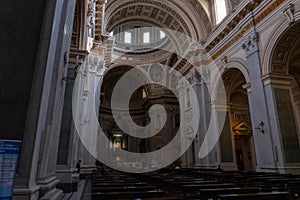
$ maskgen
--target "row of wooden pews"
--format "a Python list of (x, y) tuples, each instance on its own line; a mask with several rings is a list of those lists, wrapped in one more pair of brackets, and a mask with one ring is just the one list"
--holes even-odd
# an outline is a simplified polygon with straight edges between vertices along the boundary
[(111, 169), (101, 173), (99, 172), (94, 175), (92, 182), (93, 199), (133, 199), (138, 200), (143, 199), (147, 200), (198, 199), (216, 199), (225, 200), (238, 199), (257, 200), (282, 199), (295, 200), (300, 199), (300, 176), (292, 175), (286, 175), (274, 173), (239, 172), (235, 171), (227, 172), (215, 170), (185, 169), (163, 169), (159, 171), (143, 174), (130, 174), (118, 172)]
[(157, 186), (153, 185), (146, 181), (144, 181), (129, 174), (118, 172), (110, 169), (102, 173), (98, 172), (92, 176), (92, 199), (95, 200), (101, 199), (110, 200), (124, 200), (124, 199), (128, 200), (132, 199), (137, 200), (143, 199), (152, 200), (175, 200), (175, 197), (166, 196), (166, 192), (162, 190)]

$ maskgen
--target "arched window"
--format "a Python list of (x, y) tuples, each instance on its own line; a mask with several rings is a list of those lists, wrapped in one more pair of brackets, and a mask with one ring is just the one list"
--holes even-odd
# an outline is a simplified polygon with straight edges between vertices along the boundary
[(166, 34), (162, 31), (160, 29), (160, 39), (164, 38), (165, 36), (166, 38)]
[(215, 0), (215, 12), (216, 20), (216, 24), (218, 24), (226, 17), (227, 13), (226, 0)]
[(124, 42), (127, 43), (131, 43), (132, 41), (132, 36), (131, 32), (125, 32), (124, 38)]
[(114, 35), (114, 31), (111, 31), (110, 34), (111, 37), (115, 36)]
[(150, 43), (150, 32), (144, 32), (143, 35), (143, 43)]

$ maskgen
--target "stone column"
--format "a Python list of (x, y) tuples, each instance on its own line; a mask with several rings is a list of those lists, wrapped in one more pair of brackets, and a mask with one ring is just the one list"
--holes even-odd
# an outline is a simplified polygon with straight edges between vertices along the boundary
[(194, 70), (189, 80), (195, 93), (197, 97), (196, 102), (193, 102), (193, 105), (195, 105), (199, 106), (200, 112), (201, 113), (194, 113), (198, 115), (199, 115), (199, 122), (195, 122), (198, 123), (198, 129), (194, 131), (196, 131), (196, 137), (194, 142), (195, 148), (194, 147), (195, 163), (195, 168), (204, 167), (208, 164), (208, 157), (204, 158), (205, 159), (200, 159), (198, 155), (202, 144), (203, 143), (207, 128), (207, 121), (206, 112), (207, 112), (206, 99), (209, 94), (207, 94), (205, 89), (206, 85), (205, 84), (201, 79), (200, 73), (195, 70)]
[(62, 113), (62, 117), (60, 125), (58, 149), (56, 164), (56, 175), (60, 180), (58, 187), (64, 190), (65, 194), (66, 193), (76, 190), (79, 179), (79, 175), (73, 172), (76, 172), (75, 166), (77, 161), (79, 160), (78, 155), (77, 147), (80, 143), (73, 119), (73, 102), (77, 103), (77, 97), (75, 94), (73, 97), (73, 90), (78, 91), (74, 85), (75, 81), (75, 78), (79, 78), (80, 82), (81, 71), (81, 67), (85, 64), (85, 60), (87, 55), (86, 51), (73, 50), (70, 54), (70, 59), (68, 67), (68, 71), (66, 75), (63, 79), (66, 83), (63, 106), (60, 109)]
[[(242, 46), (246, 53), (247, 63), (249, 71), (251, 87), (248, 91), (249, 95), (249, 102), (251, 117), (253, 133), (255, 148), (257, 164), (257, 171), (277, 171), (277, 165), (275, 157), (274, 150), (272, 134), (270, 129), (271, 125), (269, 119), (268, 111), (267, 109), (268, 107), (262, 80), (261, 69), (261, 64), (258, 45), (259, 37), (258, 33), (256, 31), (252, 31), (244, 40)], [(264, 134), (256, 129), (262, 121), (265, 125), (264, 126)]]
[[(103, 55), (99, 54), (96, 52), (92, 51), (88, 57), (87, 71), (88, 87), (87, 85), (88, 94), (85, 100), (85, 105), (82, 112), (84, 113), (85, 119), (83, 126), (83, 132), (87, 139), (88, 143), (84, 152), (84, 156), (82, 162), (82, 170), (81, 174), (85, 174), (88, 175), (92, 173), (95, 169), (95, 159), (92, 155), (97, 155), (97, 150), (98, 118), (100, 102), (100, 89), (101, 85), (96, 85), (102, 78), (104, 70), (104, 59)], [(100, 46), (96, 45), (95, 49), (99, 50)], [(95, 119), (95, 112), (97, 117)]]
[(177, 88), (178, 92), (179, 99), (178, 99), (180, 106), (180, 126), (181, 142), (180, 146), (181, 149), (181, 153), (183, 153), (180, 160), (181, 160), (181, 167), (185, 167), (184, 168), (188, 166), (186, 153), (184, 152), (182, 152), (185, 147), (186, 143), (185, 128), (185, 115), (184, 117), (185, 109), (185, 88), (183, 80), (179, 81), (179, 84)]
[[(67, 58), (62, 56), (67, 54), (70, 44), (75, 6), (75, 2), (64, 2), (54, 1), (48, 3), (46, 7), (45, 18), (43, 24), (53, 24), (53, 26), (44, 26), (42, 30), (34, 77), (32, 91), (28, 109), (26, 125), (19, 164), (18, 174), (16, 180), (15, 187), (13, 195), (13, 199), (58, 199), (62, 191), (55, 189), (55, 187), (59, 181), (54, 175), (55, 171), (56, 156), (58, 139), (58, 131), (59, 127), (57, 123), (60, 119), (59, 107), (61, 106), (57, 100), (62, 97), (58, 95), (64, 88), (61, 82), (64, 66), (67, 62)], [(66, 34), (63, 36), (64, 27)]]
[[(65, 66), (67, 66), (67, 54), (69, 51), (70, 46), (73, 27), (73, 17), (75, 9), (75, 2), (69, 2), (62, 7), (67, 10), (62, 15), (62, 19), (65, 23), (61, 23), (60, 31), (65, 33), (62, 38), (58, 38), (58, 40), (61, 45), (62, 46), (57, 48), (57, 60), (60, 60), (59, 65), (55, 65), (55, 69), (53, 75), (52, 86), (48, 108), (47, 123), (47, 128), (42, 143), (43, 143), (42, 150), (40, 157), (41, 162), (39, 166), (38, 183), (41, 188), (40, 193), (41, 199), (55, 199), (60, 197), (60, 191), (54, 187), (59, 183), (58, 179), (55, 175), (57, 158), (59, 145), (61, 124), (63, 112), (62, 112), (64, 104), (60, 99), (64, 99), (65, 93), (65, 88), (66, 84), (62, 83), (62, 79), (64, 79), (61, 74), (65, 74), (67, 69), (69, 74), (69, 68)], [(65, 58), (60, 57), (63, 53)]]

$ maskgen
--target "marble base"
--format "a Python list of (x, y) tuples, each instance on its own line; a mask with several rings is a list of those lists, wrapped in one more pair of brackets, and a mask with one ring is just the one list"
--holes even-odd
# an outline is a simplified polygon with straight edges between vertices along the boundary
[(15, 188), (13, 191), (13, 196), (12, 200), (37, 200), (39, 197), (39, 191), (40, 187), (38, 186), (34, 186), (36, 187), (26, 188)]
[(60, 198), (63, 193), (63, 191), (59, 189), (55, 189), (57, 188), (53, 189), (49, 191), (39, 199), (42, 200), (56, 200), (60, 199)]

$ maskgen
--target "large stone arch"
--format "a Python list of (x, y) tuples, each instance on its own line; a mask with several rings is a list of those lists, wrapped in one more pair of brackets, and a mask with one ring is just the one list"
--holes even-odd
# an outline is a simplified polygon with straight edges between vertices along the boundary
[[(299, 127), (300, 117), (299, 96), (300, 92), (299, 77), (299, 58), (300, 36), (299, 38), (300, 30), (300, 13), (295, 15), (295, 22), (291, 23), (289, 21), (285, 21), (278, 26), (278, 30), (272, 36), (267, 47), (263, 60), (263, 75), (265, 75), (265, 89), (268, 94), (273, 96), (269, 100), (271, 106), (269, 106), (269, 112), (274, 112), (273, 122), (275, 121), (272, 128), (275, 136), (277, 133), (279, 138), (276, 138), (277, 144), (281, 150), (280, 154), (281, 154), (285, 171), (288, 172), (298, 171), (300, 167), (299, 145), (300, 141), (300, 131)], [(290, 165), (295, 168), (290, 169)]]
[[(300, 13), (299, 13), (295, 15), (295, 21), (292, 25), (288, 20), (286, 20), (279, 25), (278, 26), (273, 34), (270, 38), (264, 54), (263, 53), (262, 66), (262, 75), (268, 75), (273, 73), (274, 71), (274, 63), (275, 65), (277, 64), (273, 62), (276, 55), (275, 49), (280, 46), (280, 44), (284, 39), (284, 37), (287, 37), (293, 30), (298, 29), (298, 31), (294, 31), (299, 33), (300, 31), (300, 27), (299, 29), (300, 23)], [(287, 61), (294, 42), (290, 42), (289, 47), (284, 50), (283, 63), (280, 63), (282, 67)], [(280, 69), (277, 69), (277, 72), (281, 73), (285, 71), (279, 71)], [(277, 52), (277, 57), (280, 53), (281, 52)]]
[[(105, 25), (104, 24), (106, 30), (109, 31), (117, 25), (120, 21), (126, 19), (131, 16), (140, 16), (140, 18), (136, 21), (140, 21), (151, 18), (153, 22), (154, 21), (153, 25), (160, 24), (160, 27), (168, 28), (180, 31), (195, 39), (199, 41), (206, 39), (211, 30), (211, 23), (209, 18), (201, 3), (197, 1), (187, 1), (189, 2), (181, 1), (166, 1), (162, 2), (155, 0), (152, 1), (148, 0), (129, 0), (127, 1), (112, 1), (108, 3), (106, 10), (106, 14), (104, 19)], [(198, 10), (196, 13), (195, 6)]]
[[(221, 77), (224, 84), (224, 90), (226, 93), (226, 119), (220, 138), (220, 149), (221, 167), (228, 170), (255, 170), (256, 157), (255, 152), (252, 123), (251, 122), (251, 118), (249, 101), (248, 92), (244, 85), (249, 84), (249, 75), (247, 70), (243, 64), (235, 61), (230, 61), (225, 67)], [(249, 157), (246, 159), (241, 159), (241, 155), (244, 158)]]
[[(222, 65), (219, 69), (219, 74), (215, 77), (212, 80), (213, 85), (212, 86), (212, 97), (214, 97), (218, 98), (218, 97), (217, 93), (219, 92), (219, 88), (221, 83), (223, 75), (229, 70), (232, 69), (236, 69), (240, 71), (243, 75), (245, 80), (246, 80), (246, 84), (250, 84), (250, 79), (248, 70), (244, 61), (239, 59), (233, 58), (226, 64)], [(222, 86), (224, 83), (223, 81), (223, 83)], [(213, 100), (215, 100), (214, 98)]]
[[(117, 63), (119, 64), (113, 64), (104, 71), (103, 76), (103, 77), (107, 75), (110, 71), (116, 68), (122, 67), (135, 68), (136, 66), (128, 64), (124, 65), (125, 64), (121, 64)], [(151, 78), (147, 72), (140, 68), (139, 71), (139, 72), (141, 76), (139, 78), (145, 82), (150, 82), (151, 80)]]

